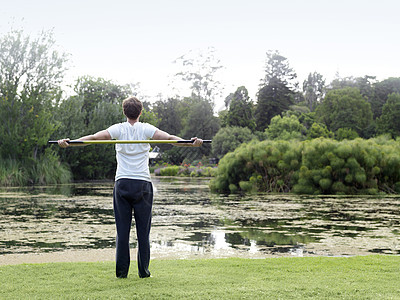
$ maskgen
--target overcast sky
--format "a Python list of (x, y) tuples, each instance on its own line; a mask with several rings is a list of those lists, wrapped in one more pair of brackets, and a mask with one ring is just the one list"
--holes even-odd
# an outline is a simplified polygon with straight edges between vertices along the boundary
[(45, 0), (6, 0), (0, 4), (0, 35), (9, 32), (11, 28), (22, 29), (27, 33), (37, 35), (40, 31), (53, 29), (57, 43), (63, 51), (71, 54), (71, 67), (67, 78), (72, 81), (78, 76), (89, 75), (115, 81), (120, 84), (140, 82), (144, 93), (153, 97), (159, 93), (168, 94), (167, 86), (177, 67), (172, 62), (178, 57), (192, 50), (200, 50), (214, 47), (224, 69), (219, 78), (225, 86), (225, 96), (240, 86), (245, 85), (254, 100), (264, 68), (267, 50), (279, 50), (297, 73), (301, 84), (310, 72), (318, 71), (330, 82), (338, 71), (341, 77), (372, 75), (381, 80), (390, 77), (400, 77), (400, 16), (400, 1), (322, 0), (248, 0), (244, 1), (230, 0), (137, 0), (71, 0), (67, 1)]

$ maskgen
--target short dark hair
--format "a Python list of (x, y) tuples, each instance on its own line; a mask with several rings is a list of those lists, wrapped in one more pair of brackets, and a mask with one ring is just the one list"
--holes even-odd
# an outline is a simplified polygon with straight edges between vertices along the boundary
[(131, 119), (137, 119), (140, 115), (143, 108), (143, 106), (140, 100), (139, 100), (135, 97), (130, 97), (126, 99), (122, 103), (124, 115), (128, 118)]

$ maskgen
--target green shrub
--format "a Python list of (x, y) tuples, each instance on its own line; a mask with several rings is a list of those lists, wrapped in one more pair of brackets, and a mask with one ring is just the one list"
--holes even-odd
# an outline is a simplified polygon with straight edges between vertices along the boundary
[[(239, 189), (241, 180), (242, 182), (252, 181), (252, 189), (259, 191), (276, 192), (281, 191), (288, 192), (290, 189), (292, 178), (299, 166), (301, 159), (301, 144), (293, 145), (288, 141), (273, 141), (267, 140), (260, 142), (252, 142), (241, 146), (233, 152), (229, 153), (222, 158), (215, 176), (210, 185), (212, 190), (223, 193), (229, 193), (232, 189)], [(242, 186), (248, 188), (246, 184)], [(230, 185), (235, 185), (235, 188)]]
[(346, 139), (351, 140), (358, 138), (359, 136), (357, 132), (355, 130), (347, 128), (340, 128), (336, 131), (335, 135), (337, 140), (341, 141)]
[(253, 142), (241, 146), (233, 152), (229, 153), (222, 158), (214, 178), (210, 182), (211, 191), (224, 193), (251, 192), (255, 191), (266, 192), (293, 192), (301, 194), (376, 194), (380, 192), (393, 193), (400, 193), (400, 141), (379, 137), (375, 139), (366, 140), (362, 139), (336, 141), (338, 140), (320, 138), (301, 142), (276, 140), (272, 141)]
[(242, 191), (247, 192), (252, 192), (254, 190), (254, 186), (252, 182), (250, 181), (241, 181), (240, 183), (239, 181), (239, 186)]
[(278, 115), (272, 118), (270, 123), (265, 132), (268, 138), (272, 140), (278, 139), (283, 140), (302, 139), (302, 133), (306, 131), (306, 128), (299, 122), (298, 118), (294, 115), (280, 117), (282, 116)]
[(332, 181), (330, 179), (324, 178), (319, 181), (319, 185), (321, 186), (322, 190), (329, 190), (332, 184)]
[(195, 167), (188, 165), (190, 164), (186, 164), (183, 166), (172, 166), (168, 165), (163, 167), (154, 168), (154, 175), (159, 176), (179, 176), (186, 177), (184, 176), (191, 177), (212, 177), (216, 175), (217, 169), (216, 167), (211, 167), (209, 166), (205, 167), (201, 165), (203, 164), (197, 164), (199, 165)]
[(238, 189), (238, 187), (234, 184), (229, 184), (229, 189), (232, 194), (237, 193)]
[(160, 169), (160, 175), (163, 176), (176, 176), (178, 174), (179, 170), (179, 166), (170, 166)]

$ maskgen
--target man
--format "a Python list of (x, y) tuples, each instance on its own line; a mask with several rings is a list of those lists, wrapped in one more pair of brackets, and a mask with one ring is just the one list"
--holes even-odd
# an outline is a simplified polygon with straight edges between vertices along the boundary
[[(121, 278), (127, 278), (130, 264), (129, 238), (132, 219), (132, 210), (135, 219), (138, 247), (137, 259), (139, 278), (149, 277), (150, 247), (149, 237), (151, 224), (153, 196), (153, 191), (148, 164), (150, 144), (116, 144), (117, 169), (113, 194), (113, 203), (117, 234), (116, 241), (116, 277)], [(182, 140), (181, 138), (167, 133), (149, 124), (138, 122), (143, 108), (142, 104), (136, 97), (131, 97), (124, 100), (122, 105), (124, 114), (127, 118), (127, 122), (112, 125), (108, 129), (100, 131), (92, 135), (82, 137), (77, 140), (108, 140), (112, 139), (127, 140), (145, 140), (149, 139), (160, 140)], [(194, 137), (192, 143), (174, 144), (178, 146), (197, 147), (202, 145), (202, 139)], [(69, 139), (62, 139), (57, 142), (63, 148), (80, 144), (68, 144)]]

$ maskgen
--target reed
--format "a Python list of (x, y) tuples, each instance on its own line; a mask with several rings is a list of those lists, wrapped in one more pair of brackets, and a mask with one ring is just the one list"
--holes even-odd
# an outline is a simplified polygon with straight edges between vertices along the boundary
[(31, 183), (36, 184), (59, 184), (68, 183), (72, 181), (72, 175), (67, 165), (60, 163), (56, 156), (45, 156), (38, 160), (33, 163), (29, 169), (27, 169)]
[(24, 170), (23, 165), (18, 161), (14, 159), (1, 159), (0, 162), (0, 185), (3, 186), (16, 186), (25, 185), (28, 181), (28, 177), (25, 171)]
[(71, 182), (72, 178), (72, 174), (67, 166), (59, 162), (56, 156), (52, 155), (45, 156), (37, 160), (27, 160), (21, 161), (9, 158), (0, 160), (0, 186), (23, 186), (31, 184), (61, 184)]

